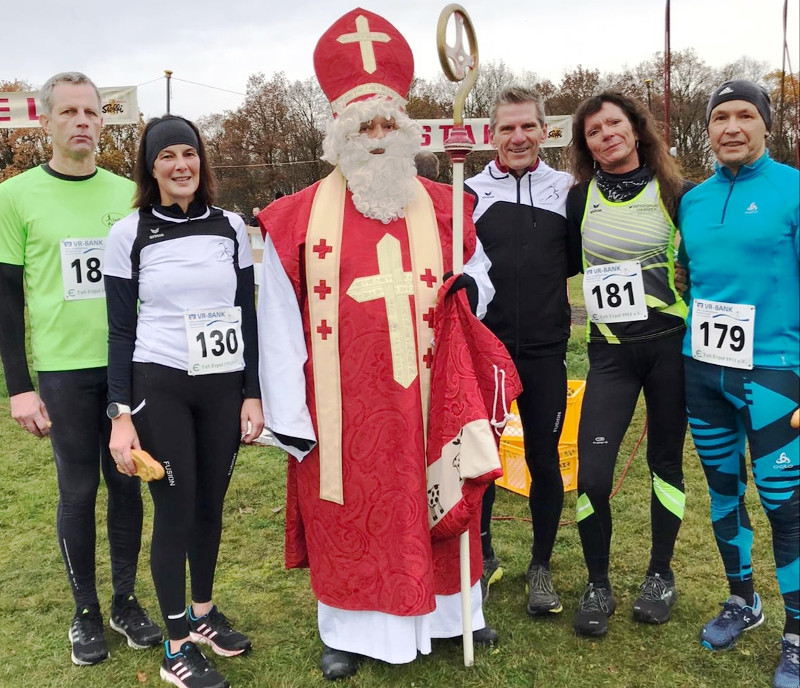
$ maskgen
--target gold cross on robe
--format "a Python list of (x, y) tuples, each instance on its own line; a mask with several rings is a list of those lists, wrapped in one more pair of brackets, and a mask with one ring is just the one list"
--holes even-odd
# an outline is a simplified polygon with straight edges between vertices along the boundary
[(356, 29), (356, 33), (343, 34), (337, 37), (337, 41), (343, 44), (358, 42), (360, 46), (362, 63), (365, 72), (371, 74), (375, 72), (377, 68), (373, 46), (373, 42), (388, 42), (391, 40), (388, 34), (381, 32), (372, 32), (370, 30), (367, 18), (360, 14), (356, 19), (355, 23)]
[(417, 355), (411, 304), (409, 298), (413, 293), (413, 273), (403, 271), (400, 241), (387, 233), (377, 244), (377, 252), (379, 272), (376, 276), (354, 278), (346, 294), (359, 303), (380, 299), (384, 299), (388, 322), (394, 381), (406, 388), (417, 378)]

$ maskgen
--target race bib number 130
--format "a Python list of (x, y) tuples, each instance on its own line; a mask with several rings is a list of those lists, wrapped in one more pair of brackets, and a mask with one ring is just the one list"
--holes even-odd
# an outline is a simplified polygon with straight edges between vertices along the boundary
[(63, 239), (60, 243), (62, 281), (64, 292), (64, 299), (68, 301), (73, 300), (104, 298), (105, 294), (102, 270), (106, 238), (82, 238), (80, 239)]
[(188, 371), (190, 375), (199, 375), (238, 371), (244, 368), (242, 332), (241, 327), (241, 308), (237, 307), (187, 311), (184, 316), (188, 343)]
[(691, 326), (692, 356), (697, 360), (728, 367), (749, 370), (753, 368), (753, 350), (754, 324), (756, 309), (753, 305), (740, 304), (693, 299)]

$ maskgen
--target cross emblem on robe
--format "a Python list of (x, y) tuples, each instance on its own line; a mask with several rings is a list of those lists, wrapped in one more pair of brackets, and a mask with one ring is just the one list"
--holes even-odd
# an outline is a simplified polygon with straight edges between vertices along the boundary
[(367, 18), (360, 14), (355, 21), (356, 33), (341, 34), (336, 40), (343, 44), (358, 42), (360, 46), (362, 63), (364, 71), (370, 74), (374, 73), (377, 68), (373, 46), (373, 42), (381, 42), (386, 43), (391, 40), (388, 34), (381, 32), (374, 32), (370, 31)]
[(324, 237), (318, 244), (314, 246), (312, 250), (318, 253), (318, 257), (323, 260), (329, 252), (333, 251), (333, 247), (327, 244)]
[(355, 278), (346, 293), (357, 302), (361, 303), (378, 299), (384, 300), (387, 315), (394, 380), (407, 389), (417, 377), (417, 356), (412, 311), (409, 295), (413, 295), (413, 273), (403, 271), (400, 241), (387, 233), (377, 244), (377, 252), (379, 271), (377, 275)]
[(432, 287), (435, 282), (437, 281), (436, 278), (431, 271), (430, 268), (426, 268), (425, 272), (420, 276), (421, 281), (425, 282), (428, 287)]
[(318, 296), (322, 300), (324, 300), (328, 294), (332, 293), (332, 288), (327, 285), (326, 280), (322, 279), (316, 286), (314, 286), (313, 290)]

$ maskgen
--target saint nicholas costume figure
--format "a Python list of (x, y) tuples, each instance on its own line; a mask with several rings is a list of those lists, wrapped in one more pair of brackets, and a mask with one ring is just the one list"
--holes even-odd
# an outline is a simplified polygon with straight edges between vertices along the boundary
[[(403, 111), (414, 70), (410, 47), (395, 27), (378, 15), (357, 8), (336, 21), (320, 39), (314, 57), (316, 74), (335, 112), (323, 145), (324, 159), (336, 167), (330, 175), (304, 190), (276, 201), (258, 215), (265, 241), (259, 299), (260, 369), (266, 424), (289, 455), (285, 545), (286, 567), (310, 567), (311, 584), (318, 601), (318, 628), (324, 646), (322, 673), (331, 680), (354, 674), (358, 655), (403, 664), (431, 651), (431, 638), (461, 636), (457, 547), (438, 548), (430, 530), (440, 507), (432, 501), (426, 474), (435, 305), (452, 263), (452, 188), (415, 175), (414, 158), (421, 145), (421, 129)], [(480, 318), (493, 294), (486, 259), (471, 222), (473, 199), (464, 195), (464, 275), (450, 280), (466, 284), (472, 307)], [(479, 539), (476, 531), (471, 594), (475, 643), (496, 642), (497, 634), (485, 624), (481, 608)]]

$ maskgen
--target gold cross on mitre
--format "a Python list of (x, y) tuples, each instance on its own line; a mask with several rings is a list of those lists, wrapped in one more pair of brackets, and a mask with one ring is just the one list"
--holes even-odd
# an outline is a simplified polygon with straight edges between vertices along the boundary
[(375, 72), (377, 68), (373, 46), (373, 42), (380, 42), (387, 43), (391, 40), (388, 34), (381, 32), (374, 32), (370, 31), (367, 18), (360, 14), (355, 20), (356, 32), (339, 35), (336, 40), (342, 44), (358, 42), (360, 45), (362, 64), (365, 72), (371, 74)]
[(413, 294), (413, 284), (412, 273), (403, 271), (400, 241), (387, 233), (377, 244), (377, 251), (379, 274), (368, 277), (355, 278), (346, 293), (357, 302), (361, 303), (378, 299), (384, 299), (387, 314), (393, 369), (393, 379), (407, 389), (417, 377), (417, 358), (411, 305), (408, 297)]

